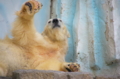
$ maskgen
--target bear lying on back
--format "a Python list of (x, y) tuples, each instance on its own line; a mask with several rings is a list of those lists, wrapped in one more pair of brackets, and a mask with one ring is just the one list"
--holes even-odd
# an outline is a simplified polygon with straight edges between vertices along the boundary
[(13, 71), (20, 69), (31, 69), (46, 70), (50, 70), (65, 71), (74, 72), (79, 71), (80, 66), (78, 64), (74, 63), (69, 63), (65, 62), (65, 58), (64, 60), (68, 47), (68, 37), (70, 37), (69, 33), (67, 29), (63, 23), (62, 20), (58, 19), (50, 19), (47, 24), (42, 34), (39, 34), (36, 30), (34, 24), (34, 15), (41, 9), (42, 5), (42, 4), (34, 0), (30, 0), (26, 2), (25, 2), (20, 11), (16, 12), (17, 17), (14, 22), (12, 30), (12, 34), (13, 38), (11, 39), (10, 40), (7, 36), (4, 40), (0, 40), (0, 76), (11, 76)]

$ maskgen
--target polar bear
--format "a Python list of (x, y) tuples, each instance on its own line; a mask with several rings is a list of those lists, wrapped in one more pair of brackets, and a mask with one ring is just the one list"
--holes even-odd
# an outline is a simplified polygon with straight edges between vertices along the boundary
[(28, 69), (47, 70), (53, 70), (69, 72), (74, 72), (79, 71), (80, 67), (79, 64), (75, 63), (71, 63), (65, 62), (65, 58), (64, 60), (68, 47), (68, 40), (67, 42), (68, 37), (70, 37), (69, 33), (62, 20), (58, 19), (50, 19), (46, 25), (45, 29), (42, 34), (38, 33), (35, 28), (34, 23), (34, 16), (41, 8), (42, 6), (43, 5), (35, 0), (30, 0), (26, 2), (25, 2), (22, 7), (20, 11), (16, 12), (17, 17), (14, 22), (12, 30), (12, 34), (13, 38), (9, 39), (11, 38), (6, 37), (5, 39), (1, 40), (0, 41), (0, 76), (11, 76), (13, 71), (20, 69)]

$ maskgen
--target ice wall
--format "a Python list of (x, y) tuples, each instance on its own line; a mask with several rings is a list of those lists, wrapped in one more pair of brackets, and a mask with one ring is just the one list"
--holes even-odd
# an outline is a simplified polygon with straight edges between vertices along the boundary
[(118, 31), (120, 27), (119, 17), (120, 15), (118, 8), (120, 4), (120, 1), (118, 0), (77, 0), (77, 4), (76, 9), (73, 25), (74, 30), (78, 32), (75, 34), (77, 38), (75, 38), (77, 42), (76, 46), (77, 62), (80, 63), (81, 67), (81, 71), (85, 71), (93, 73), (96, 75), (110, 75), (110, 76), (114, 75), (114, 76), (119, 74), (120, 70), (119, 69), (119, 62), (120, 44), (118, 40), (120, 40), (119, 31)]

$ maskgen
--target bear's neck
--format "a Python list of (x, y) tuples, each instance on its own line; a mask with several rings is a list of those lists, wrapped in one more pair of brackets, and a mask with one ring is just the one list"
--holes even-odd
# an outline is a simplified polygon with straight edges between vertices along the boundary
[(34, 23), (34, 19), (32, 18), (28, 20), (20, 17), (17, 17), (13, 25), (12, 33), (14, 42), (20, 45), (26, 45), (31, 44), (35, 35), (36, 29), (35, 31)]
[(61, 58), (59, 59), (64, 61), (66, 59), (64, 59), (68, 49), (68, 39), (62, 40), (57, 41), (59, 40), (53, 40), (48, 37), (46, 37), (46, 40), (50, 42), (49, 43), (52, 45), (55, 45), (56, 48), (57, 46), (59, 50), (61, 55), (59, 58)]
[(67, 38), (63, 40), (56, 40), (52, 38), (51, 40), (51, 37), (47, 36), (49, 35), (43, 35), (44, 39), (49, 42), (49, 44), (55, 45), (56, 47), (63, 48), (67, 48), (68, 46), (68, 39)]
[(67, 54), (68, 48), (68, 40), (67, 39), (63, 41), (55, 41), (52, 43), (57, 45), (55, 46), (58, 46), (60, 52), (59, 59), (61, 61), (65, 61), (65, 55)]

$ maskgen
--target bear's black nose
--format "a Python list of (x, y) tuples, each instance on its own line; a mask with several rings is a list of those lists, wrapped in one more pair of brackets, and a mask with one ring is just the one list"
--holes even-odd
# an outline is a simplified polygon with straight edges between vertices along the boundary
[(53, 19), (53, 23), (58, 23), (58, 19)]

